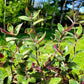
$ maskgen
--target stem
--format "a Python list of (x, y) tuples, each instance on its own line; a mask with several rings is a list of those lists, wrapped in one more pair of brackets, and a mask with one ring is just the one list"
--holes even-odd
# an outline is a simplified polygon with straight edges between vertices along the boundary
[(46, 79), (42, 70), (42, 74), (44, 82), (46, 84)]
[[(6, 28), (5, 29), (6, 22), (6, 9), (4, 7), (4, 31)], [(6, 0), (4, 0), (4, 6), (6, 6)], [(4, 34), (4, 38), (6, 35), (7, 34)]]
[(75, 39), (74, 50), (74, 55), (72, 59), (72, 61), (75, 57), (76, 53), (76, 49), (77, 39)]
[(13, 64), (12, 61), (10, 66), (11, 70), (12, 78), (11, 83), (13, 80), (14, 76), (12, 66)]
[(17, 47), (16, 48), (16, 53), (18, 51), (19, 54), (20, 52), (19, 48), (15, 39), (15, 43)]
[(38, 61), (38, 57), (37, 53), (38, 55), (37, 50), (37, 44), (35, 42), (35, 45), (36, 57), (37, 64), (40, 65)]

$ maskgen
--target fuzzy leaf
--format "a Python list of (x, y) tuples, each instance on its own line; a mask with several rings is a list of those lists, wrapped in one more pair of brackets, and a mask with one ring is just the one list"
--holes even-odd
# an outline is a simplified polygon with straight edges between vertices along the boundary
[(6, 41), (10, 41), (17, 40), (19, 38), (12, 37), (8, 37), (7, 36)]
[(8, 31), (13, 33), (13, 25), (12, 25), (9, 23), (8, 22), (7, 29)]
[(62, 33), (64, 29), (62, 25), (59, 23), (57, 25), (59, 31)]
[(20, 16), (19, 19), (27, 21), (31, 21), (31, 17), (24, 16)]
[(42, 42), (46, 35), (46, 31), (42, 36), (37, 42), (38, 43)]
[(18, 25), (17, 25), (14, 31), (14, 33), (16, 36), (19, 32), (21, 28), (22, 24), (22, 23)]
[(35, 12), (32, 19), (34, 19), (39, 15), (40, 11), (39, 9), (37, 12)]
[(69, 79), (69, 84), (80, 84), (76, 81), (71, 79), (70, 81)]
[(45, 20), (43, 19), (39, 19), (32, 24), (35, 25)]
[(81, 36), (80, 35), (82, 32), (82, 28), (81, 24), (78, 28), (77, 33), (76, 31), (77, 35), (77, 36)]

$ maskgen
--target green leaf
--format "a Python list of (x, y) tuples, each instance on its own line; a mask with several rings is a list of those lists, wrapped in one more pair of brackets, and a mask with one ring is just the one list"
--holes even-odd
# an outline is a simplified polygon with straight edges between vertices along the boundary
[(32, 19), (34, 19), (39, 15), (40, 11), (39, 9), (37, 12), (35, 12)]
[(67, 43), (71, 44), (73, 47), (74, 45), (71, 41), (67, 41)]
[(60, 33), (58, 30), (55, 30), (55, 34), (57, 39), (59, 38), (61, 34)]
[(64, 49), (64, 50), (66, 54), (69, 50), (69, 46), (67, 44)]
[(37, 42), (38, 43), (42, 42), (46, 35), (46, 31), (42, 36)]
[(8, 23), (7, 28), (8, 31), (13, 33), (13, 25), (9, 24)]
[(59, 31), (62, 33), (64, 29), (62, 25), (59, 23), (57, 25)]
[(35, 55), (31, 54), (30, 57), (36, 60), (36, 59)]
[(0, 84), (3, 84), (3, 74), (1, 70), (0, 73)]
[(81, 24), (78, 28), (77, 33), (76, 31), (77, 35), (77, 36), (81, 36), (80, 35), (82, 32), (82, 28)]
[(45, 20), (43, 19), (39, 19), (33, 23), (33, 25), (37, 25), (36, 24), (41, 22)]
[(69, 84), (80, 84), (76, 81), (71, 79), (70, 81), (69, 79)]
[(33, 73), (29, 76), (33, 77), (38, 78), (43, 78), (42, 73), (38, 72), (34, 72), (36, 73)]
[(37, 80), (33, 77), (31, 77), (30, 82), (31, 83), (35, 83), (36, 81)]
[(29, 62), (27, 66), (29, 70), (32, 66), (32, 62)]
[(84, 75), (81, 75), (81, 79), (80, 80), (84, 82)]
[(49, 84), (56, 84), (60, 83), (61, 79), (62, 78), (57, 77), (55, 78), (51, 78), (51, 81), (50, 79)]
[(19, 75), (17, 76), (18, 84), (22, 83), (23, 79), (24, 81), (24, 76), (23, 75)]
[(17, 25), (14, 31), (14, 33), (16, 36), (19, 32), (23, 23), (22, 23), (18, 25)]
[(68, 67), (71, 69), (78, 69), (79, 67), (76, 63), (72, 62), (68, 64)]
[(23, 54), (19, 53), (17, 53), (16, 52), (15, 57), (18, 62), (21, 62), (21, 58), (23, 58)]
[(66, 60), (65, 59), (65, 58), (59, 55), (57, 55), (56, 58), (60, 61)]
[(8, 76), (8, 79), (7, 84), (11, 84), (12, 76)]
[(84, 51), (84, 49), (83, 49), (76, 51), (76, 54), (78, 54)]
[(7, 36), (6, 41), (10, 41), (17, 40), (19, 38), (12, 37), (8, 37)]
[(27, 21), (31, 21), (31, 17), (24, 16), (20, 16), (19, 19)]
[(84, 19), (83, 21), (79, 21), (78, 23), (84, 23)]
[(75, 38), (75, 35), (73, 33), (67, 32), (69, 35)]
[(25, 33), (30, 34), (30, 32), (32, 28), (26, 28), (25, 31)]
[(26, 7), (25, 11), (27, 16), (31, 16), (31, 12), (29, 11), (27, 7)]
[(23, 45), (23, 41), (20, 39), (17, 43), (17, 45), (19, 48)]
[(73, 20), (67, 15), (66, 16), (73, 24)]

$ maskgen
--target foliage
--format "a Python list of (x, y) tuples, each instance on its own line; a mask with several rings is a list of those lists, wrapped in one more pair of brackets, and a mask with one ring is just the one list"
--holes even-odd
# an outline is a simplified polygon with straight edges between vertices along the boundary
[[(78, 24), (76, 21), (75, 18), (74, 19), (73, 23), (69, 27), (65, 29), (62, 25), (58, 23), (57, 28), (58, 28), (53, 35), (54, 35), (55, 38), (52, 38), (51, 43), (55, 40), (55, 44), (52, 44), (53, 46), (53, 52), (49, 52), (49, 54), (46, 50), (47, 46), (48, 47), (48, 49), (50, 44), (45, 44), (45, 42), (43, 41), (45, 37), (47, 32), (44, 32), (44, 34), (40, 33), (42, 32), (36, 33), (34, 26), (35, 25), (43, 21), (43, 19), (38, 17), (40, 10), (39, 10), (33, 14), (28, 10), (26, 10), (26, 16), (20, 16), (19, 18), (26, 21), (30, 21), (32, 24), (32, 28), (29, 28), (25, 29), (25, 33), (27, 33), (27, 36), (25, 37), (18, 38), (17, 35), (18, 35), (22, 25), (22, 23), (18, 25), (14, 28), (13, 27), (10, 23), (9, 25), (8, 23), (7, 30), (0, 28), (1, 32), (10, 35), (14, 36), (12, 37), (6, 37), (7, 45), (8, 46), (1, 46), (0, 51), (0, 80), (2, 83), (3, 84), (3, 82), (7, 81), (8, 84), (13, 84), (11, 83), (20, 84), (40, 83), (43, 84), (79, 84), (78, 82), (83, 82), (83, 76), (81, 80), (80, 80), (77, 74), (72, 71), (80, 68), (79, 67), (73, 60), (75, 58), (76, 52), (76, 46), (77, 42), (80, 38), (82, 33), (82, 27), (80, 23), (78, 23), (80, 24), (77, 29), (74, 29), (74, 33), (72, 33), (68, 32), (72, 29), (75, 24)], [(74, 39), (74, 43), (70, 42), (73, 46), (73, 51), (74, 53), (72, 58), (71, 53), (68, 52), (69, 48), (67, 44), (65, 46), (61, 44), (64, 39), (66, 39), (67, 38), (72, 38)], [(74, 13), (74, 17), (75, 17), (75, 15)]]
[(0, 23), (2, 23), (3, 19), (3, 2), (4, 4), (3, 0), (0, 0)]

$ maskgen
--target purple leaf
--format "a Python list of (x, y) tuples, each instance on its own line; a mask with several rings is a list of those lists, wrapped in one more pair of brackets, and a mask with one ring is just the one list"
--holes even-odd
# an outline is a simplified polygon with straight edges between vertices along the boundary
[(32, 68), (35, 67), (35, 63), (32, 63)]
[(83, 80), (81, 83), (82, 84), (84, 84)]
[(14, 34), (7, 31), (1, 28), (0, 27), (1, 32), (6, 34), (14, 36)]
[(35, 66), (36, 70), (39, 70), (37, 71), (41, 72), (40, 68), (36, 66), (36, 68)]
[(51, 66), (47, 66), (47, 68), (52, 69), (52, 67)]
[(4, 58), (4, 56), (1, 52), (0, 55), (0, 59)]

